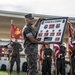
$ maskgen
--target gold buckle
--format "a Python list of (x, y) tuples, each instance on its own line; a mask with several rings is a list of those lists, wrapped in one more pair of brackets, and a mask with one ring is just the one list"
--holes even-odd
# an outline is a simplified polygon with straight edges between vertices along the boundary
[(60, 55), (62, 55), (61, 53)]
[(47, 57), (50, 57), (48, 54)]

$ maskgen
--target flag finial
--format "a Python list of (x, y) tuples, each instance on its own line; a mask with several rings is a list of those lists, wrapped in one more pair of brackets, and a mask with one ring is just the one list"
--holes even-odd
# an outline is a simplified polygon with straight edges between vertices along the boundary
[(13, 19), (11, 19), (11, 24), (13, 24)]

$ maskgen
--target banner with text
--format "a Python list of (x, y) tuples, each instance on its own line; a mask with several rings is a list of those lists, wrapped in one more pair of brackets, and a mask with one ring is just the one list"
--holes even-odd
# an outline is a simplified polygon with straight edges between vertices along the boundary
[(54, 44), (55, 43), (62, 43), (64, 34), (66, 28), (68, 17), (63, 17), (59, 18), (47, 19), (41, 21), (39, 27), (36, 38), (40, 41), (44, 41), (49, 42)]

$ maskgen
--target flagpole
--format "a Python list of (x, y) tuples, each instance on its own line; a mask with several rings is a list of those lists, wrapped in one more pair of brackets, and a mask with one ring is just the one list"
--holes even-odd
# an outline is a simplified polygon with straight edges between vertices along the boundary
[[(10, 27), (10, 42), (12, 40), (11, 35), (11, 26)], [(12, 26), (13, 24), (13, 19), (11, 19), (11, 24)]]
[[(72, 68), (71, 57), (69, 52), (69, 58), (71, 65), (70, 64), (71, 71), (70, 69), (71, 75), (72, 75)], [(69, 32), (69, 27), (73, 27), (70, 25), (72, 25), (69, 20), (68, 25), (68, 30)], [(69, 39), (68, 40), (68, 47), (69, 45)], [(69, 34), (68, 37), (69, 38)], [(72, 39), (71, 38), (71, 40), (72, 40)]]
[(55, 70), (54, 75), (57, 75), (57, 68), (56, 59), (55, 55), (54, 44), (53, 45), (53, 51), (54, 49), (53, 54), (54, 64)]
[[(13, 19), (11, 19), (10, 24), (10, 41), (9, 42), (12, 40), (11, 35), (11, 26), (13, 23)], [(8, 70), (8, 75), (10, 74), (9, 71), (9, 67)], [(9, 58), (8, 61), (10, 60), (10, 56), (7, 58)], [(9, 63), (10, 65), (10, 62)]]
[(69, 55), (70, 65), (71, 71), (70, 69), (71, 75), (72, 75), (72, 66), (71, 59), (70, 52)]
[(11, 26), (13, 23), (13, 19), (11, 19)]

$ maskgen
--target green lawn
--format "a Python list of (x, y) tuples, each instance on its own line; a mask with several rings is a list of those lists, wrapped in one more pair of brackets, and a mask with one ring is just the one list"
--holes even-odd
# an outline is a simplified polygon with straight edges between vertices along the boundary
[[(8, 75), (8, 72), (6, 71), (0, 71), (0, 75)], [(20, 72), (20, 75), (27, 75), (27, 73), (25, 72)], [(12, 75), (17, 75), (17, 73), (16, 72), (12, 72)], [(40, 75), (38, 72), (37, 75)]]

